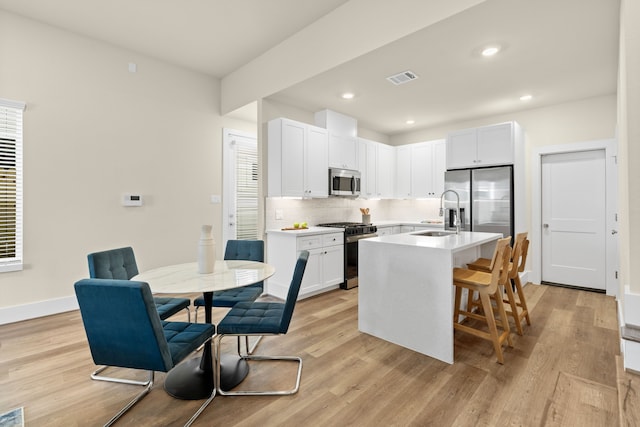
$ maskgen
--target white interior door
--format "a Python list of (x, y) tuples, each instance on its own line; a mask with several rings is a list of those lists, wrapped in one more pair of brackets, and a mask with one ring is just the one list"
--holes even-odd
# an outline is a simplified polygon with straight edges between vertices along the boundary
[(542, 281), (605, 290), (606, 286), (606, 173), (605, 150), (588, 151), (546, 155), (542, 157)]
[(224, 178), (223, 209), (223, 248), (229, 239), (257, 239), (258, 230), (258, 168), (257, 141), (255, 136), (239, 131), (224, 129), (223, 142), (223, 174)]

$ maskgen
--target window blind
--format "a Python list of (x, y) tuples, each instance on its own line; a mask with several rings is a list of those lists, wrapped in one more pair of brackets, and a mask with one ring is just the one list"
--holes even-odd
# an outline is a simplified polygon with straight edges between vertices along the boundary
[(239, 142), (236, 146), (236, 224), (236, 239), (256, 239), (258, 234), (257, 226), (258, 220), (258, 164), (257, 149), (255, 144), (247, 144)]
[(23, 180), (22, 173), (23, 159), (22, 155), (23, 141), (23, 111), (26, 104), (0, 98), (0, 272), (22, 270), (23, 250), (22, 246), (23, 240)]

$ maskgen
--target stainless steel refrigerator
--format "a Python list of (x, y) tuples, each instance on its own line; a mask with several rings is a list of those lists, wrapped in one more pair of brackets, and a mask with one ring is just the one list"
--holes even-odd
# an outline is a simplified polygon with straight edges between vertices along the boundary
[[(445, 190), (453, 190), (460, 196), (461, 224), (461, 231), (467, 231), (490, 232), (501, 233), (505, 236), (513, 236), (514, 226), (513, 166), (507, 166), (445, 171)], [(456, 196), (451, 192), (446, 192), (443, 200), (445, 229), (455, 229), (454, 220), (457, 205)]]

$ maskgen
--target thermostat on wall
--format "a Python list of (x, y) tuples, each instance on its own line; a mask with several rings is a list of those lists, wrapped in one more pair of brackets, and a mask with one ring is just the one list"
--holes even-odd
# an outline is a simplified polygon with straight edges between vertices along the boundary
[(129, 194), (125, 194), (123, 195), (122, 204), (124, 206), (142, 206), (142, 197), (141, 195)]

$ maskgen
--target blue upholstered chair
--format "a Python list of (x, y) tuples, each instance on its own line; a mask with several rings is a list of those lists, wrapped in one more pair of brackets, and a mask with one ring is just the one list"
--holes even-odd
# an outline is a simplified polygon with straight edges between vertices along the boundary
[[(87, 256), (89, 269), (90, 278), (128, 280), (138, 274), (138, 270), (133, 250), (130, 246), (121, 248), (91, 253)], [(187, 311), (188, 321), (190, 321), (190, 310), (189, 312), (190, 299), (186, 298), (160, 297), (154, 297), (153, 300), (157, 311), (161, 320), (165, 320), (169, 317), (179, 312), (184, 309)], [(109, 367), (107, 366), (102, 366), (91, 374), (91, 378), (95, 380), (131, 384), (144, 386), (148, 385), (148, 381), (139, 381), (103, 376), (99, 374)]]
[[(213, 296), (212, 307), (218, 307), (229, 308), (234, 306), (237, 302), (252, 302), (259, 298), (263, 292), (263, 281), (258, 283), (238, 288), (214, 292)], [(260, 240), (228, 240), (226, 246), (224, 257), (225, 260), (246, 260), (251, 261), (264, 262), (264, 241)], [(202, 296), (194, 300), (195, 312), (195, 318), (197, 323), (198, 307), (204, 307), (204, 300)], [(259, 343), (260, 339), (259, 337), (251, 348), (249, 346), (248, 337), (246, 337), (245, 342), (248, 354), (252, 354)]]
[(275, 356), (243, 355), (239, 354), (244, 360), (266, 361), (273, 360), (298, 362), (298, 368), (295, 386), (291, 389), (278, 391), (225, 391), (220, 388), (220, 374), (221, 368), (220, 363), (222, 339), (226, 336), (277, 335), (286, 334), (290, 324), (309, 255), (309, 251), (302, 251), (297, 261), (285, 303), (263, 302), (239, 302), (231, 309), (218, 325), (218, 333), (216, 342), (216, 382), (219, 394), (230, 395), (287, 395), (296, 393), (299, 389), (302, 367), (302, 358), (294, 356)]
[[(148, 383), (144, 390), (140, 393), (112, 418), (105, 426), (110, 426), (149, 392), (153, 386), (154, 371), (168, 372), (175, 366), (214, 335), (215, 329), (214, 325), (183, 322), (169, 322), (161, 320), (156, 309), (148, 283), (125, 280), (99, 279), (84, 279), (75, 283), (75, 291), (93, 360), (95, 364), (146, 370), (150, 371)], [(211, 395), (189, 421), (187, 425), (191, 424), (213, 399), (216, 393), (215, 386)]]
[[(138, 274), (138, 270), (133, 250), (130, 246), (121, 248), (92, 253), (88, 255), (88, 259), (90, 278), (129, 280), (134, 276)], [(190, 299), (186, 298), (164, 297), (154, 297), (154, 302), (161, 319), (164, 320), (184, 309), (187, 311), (188, 321), (190, 321)]]

